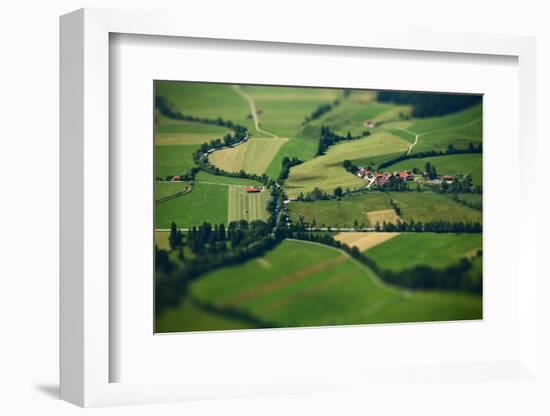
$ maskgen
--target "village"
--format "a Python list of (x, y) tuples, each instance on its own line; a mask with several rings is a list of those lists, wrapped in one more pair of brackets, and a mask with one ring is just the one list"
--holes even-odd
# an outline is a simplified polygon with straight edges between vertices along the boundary
[(401, 182), (409, 182), (418, 181), (429, 182), (435, 184), (445, 182), (449, 184), (453, 182), (455, 178), (449, 175), (437, 176), (431, 179), (430, 178), (430, 172), (424, 172), (416, 174), (410, 171), (384, 172), (375, 171), (364, 167), (358, 167), (356, 174), (359, 178), (369, 181), (366, 187), (369, 188), (373, 185), (380, 187), (388, 185), (393, 181), (397, 180)]

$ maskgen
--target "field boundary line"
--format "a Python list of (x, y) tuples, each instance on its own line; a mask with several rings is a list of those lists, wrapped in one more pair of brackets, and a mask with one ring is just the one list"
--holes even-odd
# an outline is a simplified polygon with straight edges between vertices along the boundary
[(234, 85), (233, 87), (238, 94), (247, 101), (250, 107), (251, 113), (255, 126), (255, 128), (258, 132), (266, 134), (278, 140), (279, 136), (264, 130), (259, 127), (259, 121), (258, 117), (255, 103), (252, 97), (247, 94), (243, 91), (239, 85)]

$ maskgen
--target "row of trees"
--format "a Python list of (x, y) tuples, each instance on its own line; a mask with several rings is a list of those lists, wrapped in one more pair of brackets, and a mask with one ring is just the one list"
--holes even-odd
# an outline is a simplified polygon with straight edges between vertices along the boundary
[(428, 222), (415, 221), (412, 219), (409, 221), (403, 221), (397, 220), (396, 223), (390, 222), (376, 223), (373, 229), (377, 232), (383, 231), (386, 232), (424, 232), (447, 233), (482, 233), (482, 224), (479, 222), (467, 222), (461, 221), (457, 222), (439, 221), (426, 221)]
[(391, 102), (397, 104), (413, 105), (412, 117), (424, 117), (439, 116), (461, 110), (472, 106), (482, 102), (482, 95), (464, 94), (426, 93), (398, 92), (391, 91), (379, 91), (377, 97), (378, 101), (383, 102)]

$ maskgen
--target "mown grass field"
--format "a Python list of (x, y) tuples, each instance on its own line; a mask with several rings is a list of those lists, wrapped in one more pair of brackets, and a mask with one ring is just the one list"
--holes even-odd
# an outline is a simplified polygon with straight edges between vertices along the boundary
[(195, 166), (192, 156), (199, 146), (194, 145), (157, 145), (155, 148), (155, 176), (163, 179), (167, 176), (181, 175), (187, 173), (189, 169)]
[(215, 166), (223, 170), (230, 172), (239, 172), (241, 169), (248, 173), (261, 174), (265, 172), (280, 149), (288, 140), (287, 138), (268, 138), (264, 139), (250, 139), (246, 142), (235, 147), (218, 150), (209, 155), (209, 161)]
[(258, 220), (268, 220), (269, 214), (266, 209), (267, 203), (270, 197), (270, 192), (266, 189), (258, 193), (247, 193), (245, 187), (238, 185), (231, 185), (229, 188), (228, 215), (228, 222), (243, 220), (251, 221)]
[(202, 183), (215, 184), (230, 185), (253, 186), (258, 186), (262, 184), (254, 180), (246, 178), (231, 177), (219, 175), (214, 175), (204, 171), (200, 171), (195, 178), (195, 182)]
[(423, 173), (425, 164), (429, 162), (436, 167), (438, 174), (443, 175), (450, 175), (455, 176), (458, 174), (470, 174), (472, 180), (472, 184), (482, 186), (482, 154), (456, 154), (454, 155), (449, 155), (425, 158), (405, 160), (389, 166), (384, 170), (391, 171), (411, 170), (416, 167)]
[(354, 161), (368, 157), (374, 159), (389, 154), (393, 154), (398, 151), (403, 152), (408, 149), (409, 143), (402, 139), (385, 132), (381, 132), (365, 138), (339, 143), (329, 148), (326, 154), (315, 158), (295, 167), (291, 168), (289, 176), (285, 183), (285, 188), (289, 197), (295, 197), (302, 193), (310, 192), (316, 187), (331, 193), (337, 186), (355, 188), (366, 186), (367, 182), (346, 171), (341, 165), (345, 159)]
[(334, 236), (335, 240), (339, 241), (351, 247), (355, 246), (361, 251), (365, 251), (399, 235), (399, 233), (393, 232), (394, 233), (386, 232), (341, 232)]
[[(235, 310), (243, 312), (272, 326), (287, 327), (420, 321), (473, 319), (481, 318), (481, 298), (473, 295), (432, 292), (421, 292), (408, 295), (396, 289), (380, 284), (370, 272), (360, 264), (350, 259), (338, 250), (305, 242), (285, 240), (276, 248), (260, 259), (253, 259), (241, 265), (226, 268), (206, 274), (191, 285), (190, 296), (212, 305), (221, 310)], [(196, 329), (237, 329), (245, 327), (245, 322), (237, 322), (227, 314), (219, 313), (201, 319), (211, 319), (205, 327), (196, 325), (191, 318), (197, 313), (185, 310), (189, 307), (189, 300), (184, 300), (179, 307), (167, 310), (157, 319), (156, 329), (163, 332), (188, 331)]]
[(386, 193), (380, 192), (368, 192), (370, 193), (351, 194), (340, 199), (310, 202), (292, 202), (288, 204), (288, 208), (291, 221), (294, 223), (298, 222), (300, 215), (303, 216), (304, 222), (311, 224), (314, 222), (317, 226), (346, 227), (353, 227), (356, 220), (359, 224), (370, 225), (367, 215), (367, 211), (376, 211), (380, 210), (391, 209), (390, 200)]
[(396, 237), (375, 246), (367, 250), (366, 254), (378, 264), (381, 268), (391, 270), (399, 270), (421, 265), (427, 265), (436, 268), (442, 268), (457, 262), (462, 258), (474, 256), (478, 249), (482, 249), (482, 239), (481, 234), (447, 234), (425, 233), (402, 233)]

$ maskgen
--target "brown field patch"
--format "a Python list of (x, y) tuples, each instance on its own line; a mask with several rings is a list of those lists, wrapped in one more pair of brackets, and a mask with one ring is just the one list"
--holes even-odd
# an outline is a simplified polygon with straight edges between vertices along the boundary
[(396, 214), (394, 209), (388, 209), (385, 210), (370, 211), (366, 213), (367, 218), (370, 224), (374, 226), (378, 222), (381, 226), (383, 222), (395, 224), (400, 219)]
[(401, 233), (379, 232), (342, 232), (333, 237), (337, 240), (351, 247), (355, 246), (361, 251), (365, 251), (373, 247), (399, 235)]
[(222, 304), (225, 306), (235, 306), (246, 302), (257, 297), (306, 278), (311, 275), (336, 265), (347, 260), (347, 257), (340, 255), (340, 256), (323, 261), (286, 275), (280, 277), (257, 287), (252, 288), (243, 292), (238, 293), (227, 300)]

